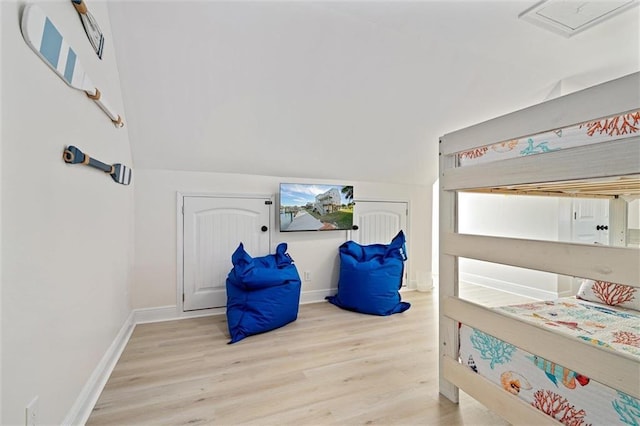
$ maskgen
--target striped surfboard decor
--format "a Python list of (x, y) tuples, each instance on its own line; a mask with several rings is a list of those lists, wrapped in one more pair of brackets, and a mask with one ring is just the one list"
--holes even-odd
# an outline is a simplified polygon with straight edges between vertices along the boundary
[(65, 40), (61, 33), (41, 8), (33, 4), (25, 6), (22, 18), (21, 27), (24, 39), (34, 52), (66, 83), (71, 87), (85, 92), (89, 98), (95, 101), (117, 127), (123, 127), (122, 118), (110, 107), (100, 92), (92, 83), (79, 60), (75, 51)]

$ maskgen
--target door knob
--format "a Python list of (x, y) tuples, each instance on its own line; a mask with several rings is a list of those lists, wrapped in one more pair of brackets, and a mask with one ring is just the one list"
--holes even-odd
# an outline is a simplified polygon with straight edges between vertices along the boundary
[(261, 230), (262, 232), (266, 232), (268, 229), (268, 227), (263, 225), (261, 228)]

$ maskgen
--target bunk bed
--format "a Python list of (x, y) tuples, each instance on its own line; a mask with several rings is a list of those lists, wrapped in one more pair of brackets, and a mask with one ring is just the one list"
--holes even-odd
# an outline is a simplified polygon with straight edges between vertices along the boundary
[[(560, 383), (550, 383), (548, 389), (554, 389), (577, 376), (579, 384), (569, 384), (577, 388), (589, 381), (620, 396), (622, 400), (612, 404), (627, 404), (625, 414), (616, 413), (602, 424), (638, 424), (640, 420), (640, 356), (614, 350), (597, 339), (578, 338), (570, 333), (558, 333), (558, 323), (541, 313), (529, 315), (513, 308), (489, 308), (458, 298), (458, 262), (460, 257), (604, 282), (625, 284), (635, 291), (636, 299), (640, 298), (640, 251), (628, 243), (636, 238), (637, 230), (628, 230), (626, 215), (627, 201), (640, 197), (640, 72), (524, 109), (442, 136), (440, 140), (440, 174), (439, 389), (441, 394), (457, 404), (459, 388), (513, 424), (586, 424), (594, 422), (580, 408), (565, 404), (564, 415), (556, 409), (563, 399), (542, 401), (555, 409), (535, 408), (535, 403), (521, 398), (520, 387), (529, 387), (528, 394), (536, 393), (528, 381), (519, 376), (512, 378), (517, 387), (510, 390), (478, 372), (463, 340), (475, 333), (482, 338), (493, 339), (511, 350), (523, 351), (523, 357), (538, 363), (551, 380), (553, 375)], [(463, 191), (509, 194), (526, 194), (577, 197), (610, 197), (610, 245), (585, 244), (458, 233), (458, 193)], [(640, 337), (640, 310), (622, 310), (621, 316), (629, 315), (632, 334)], [(589, 304), (576, 298), (571, 300), (548, 301), (536, 307), (524, 306), (525, 310), (544, 309), (544, 304)]]

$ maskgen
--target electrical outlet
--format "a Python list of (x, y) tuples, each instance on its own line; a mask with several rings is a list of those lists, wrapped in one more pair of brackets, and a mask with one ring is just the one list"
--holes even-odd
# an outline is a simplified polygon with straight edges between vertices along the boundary
[(25, 424), (27, 426), (37, 426), (38, 422), (38, 405), (39, 397), (36, 395), (26, 407), (25, 412), (26, 413)]
[(311, 281), (311, 272), (309, 271), (304, 271), (303, 277), (304, 275), (304, 281)]

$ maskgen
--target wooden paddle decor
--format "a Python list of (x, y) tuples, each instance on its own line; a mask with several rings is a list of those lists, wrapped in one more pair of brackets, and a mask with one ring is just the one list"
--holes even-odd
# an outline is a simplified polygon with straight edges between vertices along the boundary
[(45, 14), (42, 9), (34, 4), (30, 4), (25, 7), (22, 18), (21, 27), (25, 41), (40, 58), (67, 84), (71, 87), (85, 92), (89, 98), (95, 101), (117, 127), (122, 127), (124, 124), (120, 115), (116, 114), (103, 97), (100, 92), (93, 84), (85, 72), (75, 52), (68, 44), (49, 18)]
[(63, 153), (63, 158), (66, 163), (73, 164), (84, 164), (98, 169), (110, 175), (116, 183), (125, 185), (129, 185), (132, 177), (132, 172), (130, 168), (124, 165), (118, 163), (110, 165), (101, 162), (85, 154), (79, 149), (74, 146), (68, 146)]
[(104, 36), (92, 14), (88, 10), (84, 0), (71, 0), (75, 8), (79, 15), (88, 38), (98, 57), (102, 60), (102, 56), (104, 44)]

